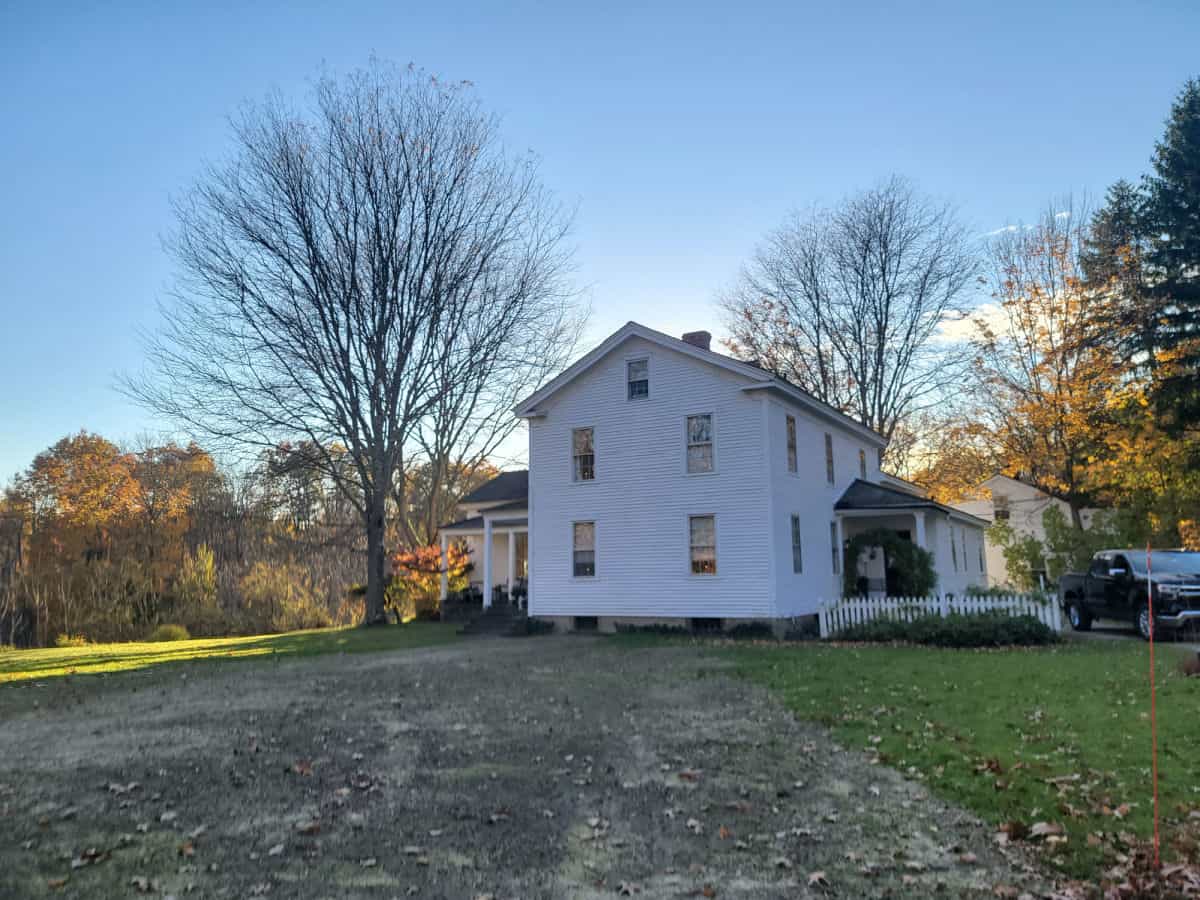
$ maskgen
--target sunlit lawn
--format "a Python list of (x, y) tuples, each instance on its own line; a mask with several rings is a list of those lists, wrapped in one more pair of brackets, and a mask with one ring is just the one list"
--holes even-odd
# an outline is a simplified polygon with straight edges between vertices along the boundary
[[(1045, 846), (1047, 857), (1069, 873), (1092, 875), (1121, 845), (1121, 831), (1149, 838), (1152, 828), (1151, 771), (1147, 647), (1133, 641), (1064, 645), (1056, 648), (976, 652), (902, 647), (802, 646), (749, 646), (726, 651), (744, 675), (771, 687), (798, 716), (828, 725), (845, 745), (879, 755), (880, 760), (926, 782), (939, 794), (973, 810), (993, 824), (1045, 822), (1065, 827), (1067, 843)], [(1176, 847), (1167, 856), (1196, 855), (1196, 847), (1182, 832), (1190, 813), (1200, 808), (1200, 678), (1186, 677), (1180, 669), (1182, 650), (1161, 646), (1157, 668), (1162, 810)]]
[(300, 631), (281, 634), (179, 641), (98, 644), (76, 647), (24, 650), (0, 649), (0, 683), (60, 676), (111, 673), (157, 665), (207, 659), (291, 658), (331, 653), (353, 653), (407, 649), (448, 643), (456, 639), (457, 625), (437, 623), (411, 623), (373, 628), (340, 628)]

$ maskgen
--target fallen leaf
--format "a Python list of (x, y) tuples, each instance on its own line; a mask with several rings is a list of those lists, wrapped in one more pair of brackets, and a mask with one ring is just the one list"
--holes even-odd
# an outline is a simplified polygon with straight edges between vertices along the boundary
[(69, 882), (69, 876), (61, 876), (63, 877), (52, 878), (48, 880), (47, 885), (50, 889), (58, 890), (64, 887)]
[(828, 887), (829, 883), (827, 879), (825, 871), (816, 871), (809, 873), (807, 879), (807, 884), (811, 887)]

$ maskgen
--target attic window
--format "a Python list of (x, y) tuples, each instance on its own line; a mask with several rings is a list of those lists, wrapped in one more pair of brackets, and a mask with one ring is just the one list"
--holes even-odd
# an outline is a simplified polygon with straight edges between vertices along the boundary
[(628, 396), (629, 400), (648, 398), (649, 394), (648, 381), (648, 360), (643, 358), (638, 360), (630, 360), (627, 364), (627, 374)]
[(993, 494), (993, 505), (994, 519), (998, 521), (1005, 521), (1010, 519), (1010, 513), (1008, 497), (1004, 495)]

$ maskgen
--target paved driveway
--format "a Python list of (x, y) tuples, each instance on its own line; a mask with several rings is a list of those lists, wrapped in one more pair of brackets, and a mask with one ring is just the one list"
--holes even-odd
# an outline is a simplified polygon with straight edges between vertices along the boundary
[(0, 689), (0, 897), (324, 897), (571, 898), (614, 897), (991, 896), (998, 883), (1036, 889), (1038, 880), (997, 848), (988, 829), (856, 752), (838, 749), (823, 730), (797, 721), (760, 688), (731, 676), (719, 659), (691, 647), (632, 649), (598, 638), (485, 639), (436, 649), (269, 663), (209, 663), (94, 679), (63, 679)]

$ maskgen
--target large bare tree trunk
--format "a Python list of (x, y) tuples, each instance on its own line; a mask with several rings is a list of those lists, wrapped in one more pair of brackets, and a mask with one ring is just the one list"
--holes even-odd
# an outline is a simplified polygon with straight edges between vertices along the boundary
[(364, 624), (369, 625), (386, 624), (385, 604), (386, 578), (386, 519), (383, 508), (383, 503), (374, 506), (367, 521), (367, 551), (368, 573)]

